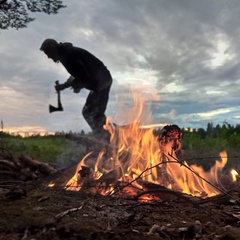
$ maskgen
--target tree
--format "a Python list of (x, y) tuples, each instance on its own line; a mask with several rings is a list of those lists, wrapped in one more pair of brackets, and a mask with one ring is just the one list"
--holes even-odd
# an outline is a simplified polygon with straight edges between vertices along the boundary
[(84, 136), (85, 135), (85, 131), (83, 130), (82, 129), (80, 135)]
[(59, 9), (64, 8), (67, 6), (63, 5), (61, 0), (0, 0), (0, 29), (4, 29), (5, 30), (9, 28), (14, 28), (18, 30), (20, 28), (25, 28), (29, 22), (31, 22), (35, 20), (35, 18), (29, 17), (29, 12), (43, 12), (47, 14), (57, 14)]
[(212, 136), (214, 131), (213, 123), (211, 122), (207, 124), (207, 130), (206, 131), (208, 136)]
[(206, 136), (206, 132), (203, 128), (199, 128), (197, 132), (200, 137), (200, 138), (204, 139)]

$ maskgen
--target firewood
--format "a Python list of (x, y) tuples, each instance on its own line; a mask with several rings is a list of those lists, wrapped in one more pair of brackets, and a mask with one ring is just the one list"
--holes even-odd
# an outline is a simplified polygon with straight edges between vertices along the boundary
[(19, 178), (19, 173), (10, 171), (6, 171), (2, 170), (3, 171), (0, 171), (1, 178), (4, 176), (8, 176), (12, 178), (17, 179)]
[(44, 174), (45, 175), (47, 175), (58, 172), (57, 171), (57, 170), (48, 164), (40, 162), (37, 160), (27, 156), (23, 155), (22, 154), (19, 158), (19, 160), (23, 166), (25, 166), (31, 168), (33, 170), (38, 171)]
[(14, 170), (17, 170), (17, 165), (13, 162), (5, 159), (1, 159), (0, 162), (0, 166), (6, 167)]
[(21, 168), (20, 170), (20, 174), (21, 174), (19, 178), (19, 179), (24, 181), (29, 180), (33, 180), (38, 178), (38, 176), (28, 168)]
[(199, 207), (199, 203), (195, 200), (198, 198), (195, 198), (190, 195), (185, 194), (177, 191), (172, 190), (163, 186), (149, 182), (141, 180), (138, 180), (139, 183), (147, 189), (143, 191), (135, 196), (135, 199), (137, 199), (142, 196), (146, 194), (155, 194), (161, 198), (162, 199), (169, 199), (169, 196), (166, 196), (169, 194), (175, 197), (176, 198), (181, 199), (193, 205), (193, 207)]

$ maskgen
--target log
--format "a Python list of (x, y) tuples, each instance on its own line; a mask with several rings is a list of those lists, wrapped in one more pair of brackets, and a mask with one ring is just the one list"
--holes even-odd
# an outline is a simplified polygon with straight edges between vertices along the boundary
[(10, 171), (0, 170), (0, 175), (2, 179), (4, 177), (5, 179), (5, 176), (9, 176), (15, 179), (19, 179), (19, 173), (14, 172)]
[(49, 164), (40, 162), (35, 159), (33, 159), (30, 157), (23, 155), (22, 155), (18, 158), (22, 166), (27, 167), (28, 167), (34, 171), (38, 171), (43, 174), (46, 175), (52, 174), (57, 172), (57, 170), (51, 166)]
[[(135, 196), (135, 198), (136, 200), (142, 196), (146, 194), (151, 194), (159, 196), (162, 199), (171, 201), (177, 199), (175, 198), (181, 199), (193, 205), (193, 207), (199, 207), (199, 198), (186, 194), (176, 191), (170, 189), (160, 185), (153, 183), (141, 180), (138, 180), (139, 183), (147, 189), (143, 191)], [(173, 198), (170, 196), (174, 196), (174, 198)]]
[(0, 159), (0, 167), (2, 165), (4, 167), (11, 168), (9, 169), (17, 170), (18, 169), (17, 165), (13, 162), (5, 159)]

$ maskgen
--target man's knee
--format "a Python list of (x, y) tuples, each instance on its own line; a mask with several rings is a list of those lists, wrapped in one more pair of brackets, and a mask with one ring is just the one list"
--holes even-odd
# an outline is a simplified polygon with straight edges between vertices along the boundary
[(82, 114), (84, 118), (86, 118), (88, 114), (87, 115), (87, 110), (85, 106), (82, 110)]
[(84, 107), (82, 111), (82, 114), (84, 118), (87, 122), (91, 121), (92, 116), (91, 115), (91, 111), (89, 111), (88, 107)]

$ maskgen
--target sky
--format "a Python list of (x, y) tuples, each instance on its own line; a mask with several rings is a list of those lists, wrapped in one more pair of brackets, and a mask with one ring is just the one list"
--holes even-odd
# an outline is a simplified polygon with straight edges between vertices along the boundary
[(45, 131), (49, 132), (64, 131), (91, 131), (81, 112), (89, 91), (83, 90), (77, 95), (70, 88), (60, 92), (64, 111), (60, 112), (49, 113), (49, 104), (57, 106), (57, 95), (54, 88), (55, 81), (65, 82), (69, 75), (61, 63), (56, 64), (39, 49), (44, 39), (53, 38), (60, 42), (70, 42), (75, 46), (83, 48), (87, 50), (103, 61), (111, 73), (113, 80), (109, 101), (106, 113), (112, 123), (123, 125), (138, 121), (140, 125), (153, 124), (176, 124), (181, 128), (207, 128), (207, 123), (211, 122), (215, 125), (227, 122), (232, 125), (239, 124), (240, 116), (239, 92), (240, 82), (240, 0), (203, 0), (199, 1), (185, 0), (100, 0), (62, 0), (67, 7), (59, 10), (59, 14), (51, 15), (40, 13), (30, 13), (35, 20), (29, 23), (27, 28), (0, 30), (0, 54), (1, 58), (0, 71), (0, 118), (4, 125), (4, 129), (14, 131)]

